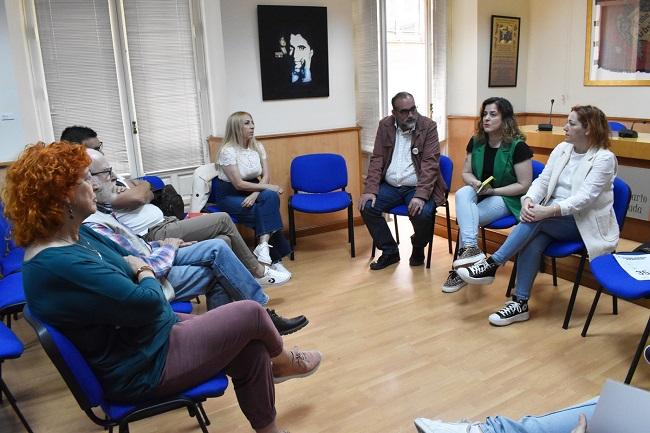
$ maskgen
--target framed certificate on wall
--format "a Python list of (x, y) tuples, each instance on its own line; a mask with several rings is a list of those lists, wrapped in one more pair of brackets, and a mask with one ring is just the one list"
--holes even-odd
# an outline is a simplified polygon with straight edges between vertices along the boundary
[(497, 16), (493, 15), (492, 18), (488, 87), (516, 87), (517, 83), (518, 65), (518, 54), (520, 35), (520, 18), (516, 17)]

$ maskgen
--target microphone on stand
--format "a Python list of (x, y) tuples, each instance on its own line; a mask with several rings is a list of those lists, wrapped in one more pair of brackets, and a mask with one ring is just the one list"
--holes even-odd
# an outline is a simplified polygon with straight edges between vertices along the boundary
[[(618, 136), (622, 138), (638, 138), (638, 132), (633, 129), (636, 122), (634, 120), (630, 128), (630, 129), (625, 128), (621, 130), (618, 132)], [(646, 120), (641, 123), (646, 123)]]
[(552, 119), (552, 112), (554, 101), (554, 99), (551, 99), (551, 105), (549, 115), (549, 120), (547, 124), (542, 123), (538, 124), (538, 131), (552, 131), (553, 127), (551, 119)]

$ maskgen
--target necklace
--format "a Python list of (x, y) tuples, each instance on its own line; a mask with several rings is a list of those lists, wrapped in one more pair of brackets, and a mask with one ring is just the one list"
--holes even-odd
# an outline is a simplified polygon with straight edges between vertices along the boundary
[(55, 237), (58, 239), (67, 243), (74, 246), (74, 245), (79, 246), (87, 250), (92, 252), (98, 256), (100, 260), (104, 260), (100, 252), (91, 246), (89, 242), (80, 238), (79, 241), (75, 242), (59, 237)]

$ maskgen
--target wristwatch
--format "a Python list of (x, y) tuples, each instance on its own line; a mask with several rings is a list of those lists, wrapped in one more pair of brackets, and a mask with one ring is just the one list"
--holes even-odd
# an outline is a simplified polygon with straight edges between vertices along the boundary
[(137, 269), (135, 274), (136, 278), (136, 279), (140, 280), (139, 279), (140, 274), (146, 271), (150, 271), (150, 272), (154, 273), (154, 271), (152, 267), (148, 265), (142, 265)]

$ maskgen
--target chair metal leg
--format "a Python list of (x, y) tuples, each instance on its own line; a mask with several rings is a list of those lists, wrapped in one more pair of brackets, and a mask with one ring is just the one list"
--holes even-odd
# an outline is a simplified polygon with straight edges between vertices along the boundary
[(432, 252), (432, 245), (434, 240), (435, 220), (436, 213), (435, 208), (432, 214), (432, 224), (431, 228), (430, 239), (428, 245), (426, 268), (429, 269), (430, 267)]
[(630, 384), (631, 380), (633, 376), (637, 366), (646, 343), (650, 334), (650, 317), (648, 322), (639, 342), (638, 346), (631, 364), (626, 377), (625, 382), (626, 384)]
[(582, 331), (581, 334), (582, 337), (586, 337), (587, 332), (593, 317), (594, 316), (597, 305), (602, 292), (603, 291), (602, 286), (599, 286), (595, 295), (593, 302), (586, 320)]
[(563, 325), (563, 329), (568, 329), (569, 324), (575, 302), (580, 284), (583, 271), (586, 260), (587, 254), (586, 252), (581, 255), (581, 257), (579, 265), (569, 303), (567, 309)]
[(197, 405), (199, 409), (200, 414), (205, 422), (206, 426), (209, 426), (211, 423), (206, 413), (202, 404), (202, 402), (198, 402)]
[(9, 390), (5, 382), (0, 377), (0, 394), (4, 393), (7, 397), (7, 399), (18, 417), (28, 433), (33, 433), (33, 431), (27, 422), (27, 421), (18, 407), (16, 401), (14, 397)]
[(459, 254), (459, 239), (460, 231), (458, 230), (457, 236), (456, 243), (453, 256), (452, 261), (456, 260)]
[(399, 232), (397, 220), (397, 215), (393, 214), (395, 230), (396, 240), (397, 244), (399, 245), (400, 242), (399, 237)]
[(446, 215), (447, 236), (448, 242), (448, 246), (449, 254), (452, 254), (451, 224), (450, 213), (450, 209), (448, 199), (445, 205)]
[(353, 212), (352, 202), (348, 207), (348, 240), (350, 244), (351, 252), (351, 257), (354, 258), (356, 254), (355, 251), (354, 225)]
[(120, 424), (118, 428), (118, 433), (130, 433), (129, 426), (128, 428), (128, 423), (124, 424)]
[(552, 266), (552, 271), (553, 285), (557, 287), (557, 275), (556, 258), (554, 257), (551, 258)]
[(618, 315), (618, 297), (614, 296), (612, 296), (612, 314), (614, 315)]
[(518, 254), (514, 259), (513, 268), (510, 277), (507, 290), (506, 293), (506, 297), (511, 297), (512, 291), (514, 287), (516, 279), (517, 265)]
[(482, 243), (483, 252), (487, 252), (486, 232), (485, 228), (481, 227), (481, 231)]
[(290, 256), (290, 260), (294, 260), (294, 253), (296, 241), (295, 224), (294, 215), (294, 211), (291, 205), (289, 205), (288, 208), (289, 230), (289, 238), (291, 250)]

